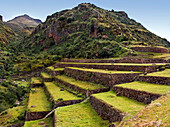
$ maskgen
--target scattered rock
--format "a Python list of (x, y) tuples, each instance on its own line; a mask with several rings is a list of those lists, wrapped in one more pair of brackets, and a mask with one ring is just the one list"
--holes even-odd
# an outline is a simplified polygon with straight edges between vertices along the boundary
[(45, 124), (42, 120), (39, 124), (38, 122), (38, 125), (45, 125)]
[(119, 92), (115, 95), (117, 96), (121, 96), (121, 93)]
[(155, 103), (152, 105), (156, 106), (161, 107), (161, 103)]
[(61, 88), (60, 91), (64, 91), (64, 88)]

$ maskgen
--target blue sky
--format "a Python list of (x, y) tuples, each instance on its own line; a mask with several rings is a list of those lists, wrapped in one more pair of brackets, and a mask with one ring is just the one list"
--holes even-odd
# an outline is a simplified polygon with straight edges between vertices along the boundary
[(16, 16), (24, 14), (28, 14), (32, 17), (42, 19), (40, 20), (45, 21), (46, 17), (58, 11), (60, 11), (66, 9), (70, 9), (76, 6), (81, 3), (89, 2), (94, 4), (102, 8), (109, 10), (114, 9), (112, 10), (119, 11), (125, 11), (128, 15), (131, 18), (141, 23), (149, 30), (157, 35), (158, 35), (169, 40), (170, 42), (170, 0), (0, 0), (0, 15), (3, 15), (4, 22), (15, 17)]

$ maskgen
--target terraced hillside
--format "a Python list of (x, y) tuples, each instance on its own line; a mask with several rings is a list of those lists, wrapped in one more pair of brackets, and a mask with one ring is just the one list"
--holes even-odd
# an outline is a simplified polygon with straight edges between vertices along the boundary
[[(115, 63), (111, 60), (104, 60), (108, 62), (103, 64), (103, 60), (85, 60), (85, 58), (81, 64), (81, 60), (70, 59), (69, 61), (60, 62), (48, 67), (35, 76), (30, 79), (30, 85), (31, 89), (28, 101), (26, 114), (25, 117), (25, 127), (44, 125), (60, 127), (65, 127), (80, 126), (89, 127), (93, 126), (99, 127), (114, 126), (131, 126), (132, 124), (131, 120), (135, 117), (139, 117), (140, 111), (145, 112), (147, 105), (155, 103), (159, 106), (167, 102), (165, 99), (163, 103), (160, 99), (160, 104), (156, 103), (158, 99), (164, 98), (165, 95), (167, 99), (170, 91), (169, 80), (169, 63)], [(154, 67), (155, 69), (150, 72), (145, 68)], [(167, 125), (167, 118), (161, 123)], [(3, 116), (6, 117), (4, 113), (0, 119), (4, 121)], [(93, 65), (94, 68), (87, 67), (87, 65)], [(23, 125), (23, 119), (19, 122)], [(169, 105), (166, 105), (166, 108), (169, 108)], [(162, 115), (167, 115), (166, 113), (162, 113)], [(155, 113), (160, 111), (157, 109)], [(141, 67), (144, 68), (141, 72)], [(123, 66), (120, 68), (117, 66)], [(100, 69), (97, 67), (100, 66)], [(135, 71), (133, 70), (135, 67)], [(161, 118), (164, 116), (160, 116)], [(158, 117), (159, 120), (159, 114)]]

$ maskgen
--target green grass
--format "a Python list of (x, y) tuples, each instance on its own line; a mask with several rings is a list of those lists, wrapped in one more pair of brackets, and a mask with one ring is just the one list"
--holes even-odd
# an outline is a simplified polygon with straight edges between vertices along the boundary
[(99, 116), (98, 115), (95, 111), (91, 106), (90, 104), (86, 102), (87, 103), (81, 103), (64, 107), (57, 108), (55, 111), (55, 115), (57, 119), (56, 121), (57, 127), (107, 127), (109, 126), (109, 122), (105, 120), (104, 120)]
[[(32, 89), (32, 92), (30, 93), (28, 105), (28, 109), (33, 112), (44, 111), (50, 111), (51, 109), (51, 107), (49, 101), (48, 101), (43, 89), (44, 88), (36, 88)], [(35, 106), (36, 107), (31, 107), (31, 106)]]
[[(133, 127), (131, 126), (135, 127), (140, 125), (141, 127), (144, 126), (148, 125), (149, 126), (152, 122), (152, 127), (156, 127), (156, 124), (159, 125), (156, 123), (160, 123), (162, 124), (161, 127), (170, 127), (170, 109), (169, 111), (170, 107), (170, 94), (169, 94), (165, 96), (161, 96), (161, 97), (154, 101), (144, 109), (138, 113), (135, 117), (119, 124), (119, 127)], [(162, 105), (160, 106), (154, 106), (155, 103), (158, 103)], [(155, 123), (153, 123), (154, 121)]]
[(4, 112), (0, 113), (0, 126), (3, 126), (12, 125), (12, 124), (24, 122), (24, 120), (19, 120), (18, 117), (22, 115), (24, 113), (25, 109), (25, 107), (23, 106), (17, 106), (19, 107), (14, 107), (7, 110), (7, 114), (3, 114), (3, 113)]
[(86, 69), (74, 67), (66, 67), (72, 69), (85, 71), (94, 72), (104, 73), (113, 74), (126, 73), (124, 74), (129, 73), (140, 73), (142, 72), (138, 72), (124, 71), (113, 71), (98, 69), (90, 69), (84, 68)]
[(145, 64), (131, 63), (85, 63), (71, 62), (59, 62), (62, 64), (77, 64), (90, 65), (118, 65), (131, 66), (149, 66), (162, 65), (166, 65), (163, 63), (153, 64), (147, 63), (149, 64)]
[(165, 85), (153, 84), (145, 82), (142, 82), (136, 81), (134, 82), (121, 84), (119, 85), (114, 85), (116, 86), (125, 88), (134, 89), (142, 91), (144, 91), (152, 93), (161, 94), (165, 94), (170, 92), (170, 86)]
[(60, 91), (61, 88), (55, 85), (54, 83), (50, 82), (44, 82), (44, 83), (47, 88), (47, 89), (49, 92), (53, 97), (55, 101), (59, 101), (62, 97), (63, 101), (70, 100), (76, 100), (83, 99), (72, 94), (65, 90), (64, 91)]
[(73, 79), (75, 78), (68, 77), (64, 75), (59, 75), (54, 78), (56, 78), (63, 81), (71, 84), (79, 87), (86, 90), (93, 90), (102, 88), (106, 88), (105, 87), (99, 84), (97, 84), (89, 82), (81, 81)]
[(29, 87), (29, 82), (23, 81), (15, 81), (16, 84), (18, 84), (18, 86)]
[(52, 66), (46, 68), (53, 71), (63, 71), (65, 69), (63, 68), (55, 68)]
[(52, 78), (50, 75), (44, 72), (41, 72), (41, 76), (44, 78)]
[(41, 83), (40, 78), (34, 77), (32, 77), (31, 80), (31, 84), (41, 84), (42, 82)]
[(144, 76), (152, 76), (165, 77), (170, 77), (170, 69), (167, 69), (163, 71), (150, 73)]
[(116, 93), (112, 92), (114, 91), (111, 91), (107, 92), (96, 94), (91, 95), (95, 97), (98, 99), (102, 100), (106, 103), (112, 105), (114, 108), (126, 113), (127, 113), (128, 117), (129, 118), (133, 116), (138, 112), (145, 107), (145, 104), (135, 101), (126, 97), (120, 96), (116, 96)]
[[(40, 127), (45, 126), (45, 125), (49, 127), (53, 127), (53, 121), (52, 117), (49, 117), (44, 120), (40, 119), (42, 120), (27, 121), (25, 123), (24, 127)], [(44, 123), (42, 126), (41, 123)]]
[(55, 68), (54, 71), (64, 71), (64, 68)]

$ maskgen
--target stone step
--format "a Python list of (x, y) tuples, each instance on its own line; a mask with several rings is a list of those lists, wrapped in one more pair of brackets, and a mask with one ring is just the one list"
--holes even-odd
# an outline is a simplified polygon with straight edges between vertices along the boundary
[(54, 126), (58, 127), (109, 127), (109, 123), (110, 124), (107, 120), (104, 120), (98, 115), (90, 104), (89, 102), (83, 102), (85, 103), (81, 103), (73, 105), (62, 107), (58, 107), (60, 108), (55, 109), (54, 120)]
[(71, 93), (64, 89), (59, 87), (55, 84), (52, 82), (44, 82), (45, 89), (46, 93), (49, 97), (50, 100), (53, 104), (53, 108), (56, 108), (57, 107), (69, 105), (81, 102), (84, 99), (82, 98), (77, 96)]
[(139, 76), (139, 79), (137, 80), (144, 82), (152, 83), (156, 84), (169, 85), (170, 85), (170, 69), (166, 69), (166, 70), (158, 72), (151, 73), (144, 75)]
[(134, 81), (140, 74), (143, 74), (140, 72), (122, 71), (112, 71), (97, 69), (89, 69), (73, 67), (66, 67), (64, 71), (65, 75), (66, 75), (75, 79), (78, 80), (92, 82), (99, 84), (101, 84), (105, 86), (111, 87), (116, 84), (118, 84), (130, 82)]
[(86, 68), (101, 69), (113, 70), (122, 71), (133, 71), (148, 72), (153, 72), (158, 71), (156, 70), (166, 65), (164, 63), (154, 64), (145, 64), (129, 63), (83, 63), (67, 62), (59, 62), (52, 66), (60, 68), (71, 67), (77, 67)]
[(81, 81), (73, 79), (75, 78), (68, 77), (64, 75), (59, 75), (55, 77), (55, 80), (63, 85), (65, 85), (65, 86), (70, 88), (80, 93), (82, 93), (88, 97), (89, 96), (94, 93), (105, 92), (109, 90), (109, 88), (107, 87), (105, 87), (102, 85), (89, 82)]
[(111, 123), (116, 121), (120, 121), (132, 118), (132, 117), (142, 109), (145, 107), (145, 104), (135, 101), (126, 97), (120, 96), (116, 96), (116, 93), (112, 91), (111, 91), (103, 93), (95, 94), (94, 94), (90, 96), (90, 102), (92, 106), (101, 117), (106, 120), (110, 120), (108, 121), (111, 122)]
[(165, 85), (153, 84), (145, 82), (134, 81), (136, 82), (127, 83), (116, 85), (113, 87), (113, 90), (118, 94), (116, 95), (124, 96), (128, 97), (134, 100), (136, 100), (143, 103), (147, 104), (152, 103), (150, 102), (158, 98), (163, 95), (168, 94), (166, 93), (170, 92), (170, 87)]

